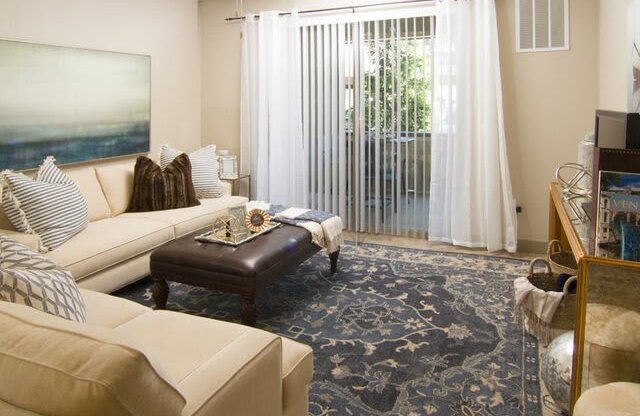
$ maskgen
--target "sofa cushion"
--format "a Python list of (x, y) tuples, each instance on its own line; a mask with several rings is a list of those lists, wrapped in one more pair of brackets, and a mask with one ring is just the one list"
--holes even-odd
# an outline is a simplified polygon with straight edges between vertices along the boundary
[(7, 170), (3, 171), (2, 175), (7, 182), (10, 190), (4, 193), (2, 203), (5, 211), (11, 222), (17, 230), (38, 235), (42, 241), (42, 249), (51, 250), (62, 244), (70, 238), (84, 229), (88, 222), (88, 208), (83, 196), (75, 183), (54, 164), (55, 159), (49, 155), (43, 162), (34, 179), (28, 177), (23, 174)]
[(78, 281), (78, 286), (84, 289), (96, 291), (102, 293), (110, 293), (118, 290), (145, 277), (149, 276), (150, 268), (150, 257), (152, 252), (146, 252), (137, 256), (87, 276)]
[[(178, 383), (186, 377), (212, 356), (232, 344), (240, 336), (254, 329), (245, 326), (223, 322), (201, 317), (161, 310), (157, 310), (152, 313), (141, 315), (117, 327), (113, 331), (115, 337), (133, 347), (143, 349), (152, 353), (155, 358), (164, 363), (163, 368), (173, 382)], [(171, 334), (171, 336), (159, 336), (159, 334)], [(196, 338), (199, 342), (193, 342)]]
[(213, 224), (214, 220), (221, 215), (227, 214), (228, 208), (243, 205), (248, 200), (243, 197), (236, 196), (230, 197), (200, 199), (200, 206), (170, 210), (166, 210), (137, 213), (125, 213), (118, 216), (118, 218), (144, 218), (164, 222), (171, 224), (175, 227), (175, 236), (180, 237), (194, 231)]
[(61, 267), (68, 269), (74, 275), (75, 279), (79, 280), (88, 275), (104, 269), (157, 247), (162, 244), (173, 239), (173, 227), (168, 223), (139, 218), (110, 218), (98, 221), (91, 222), (85, 230), (68, 241), (62, 246), (47, 255)]
[(162, 376), (144, 353), (136, 349), (119, 344), (110, 339), (110, 330), (97, 331), (89, 326), (70, 322), (66, 325), (46, 318), (40, 312), (36, 315), (23, 310), (24, 306), (0, 302), (0, 374), (11, 374), (11, 382), (0, 383), (0, 398), (17, 407), (42, 414), (87, 415), (139, 415), (180, 414), (186, 402), (180, 393)]
[(191, 165), (187, 154), (182, 154), (177, 157), (163, 169), (157, 164), (146, 156), (138, 156), (134, 171), (134, 184), (130, 202), (127, 208), (127, 212), (143, 212), (190, 207), (200, 205), (196, 198), (192, 180)]
[(115, 216), (126, 211), (133, 189), (134, 165), (134, 160), (126, 163), (96, 167), (96, 175), (99, 181), (111, 211), (111, 215)]
[(0, 300), (29, 306), (44, 312), (77, 322), (86, 322), (84, 300), (80, 294), (72, 275), (67, 270), (50, 270), (15, 268), (0, 269)]
[(227, 416), (262, 415), (282, 415), (281, 338), (271, 333), (236, 324), (168, 311), (155, 311), (137, 317), (113, 329), (113, 338), (145, 352), (163, 364), (163, 369), (188, 401), (182, 415), (223, 415)]
[(111, 217), (111, 211), (95, 172), (95, 168), (87, 168), (68, 170), (65, 172), (73, 181), (77, 185), (85, 199), (88, 209), (89, 221), (96, 221), (102, 219)]
[(80, 293), (84, 300), (86, 311), (86, 323), (105, 328), (114, 328), (137, 317), (138, 316), (152, 311), (151, 309), (140, 304), (121, 298), (90, 290), (80, 289)]
[[(222, 196), (223, 192), (218, 172), (218, 164), (215, 145), (209, 145), (188, 154), (192, 169), (192, 178), (196, 195), (198, 199), (207, 198), (214, 198)], [(184, 152), (170, 147), (165, 144), (160, 146), (159, 162), (163, 169), (167, 166), (178, 156)]]
[(22, 409), (16, 407), (0, 399), (0, 416), (42, 416), (37, 413)]

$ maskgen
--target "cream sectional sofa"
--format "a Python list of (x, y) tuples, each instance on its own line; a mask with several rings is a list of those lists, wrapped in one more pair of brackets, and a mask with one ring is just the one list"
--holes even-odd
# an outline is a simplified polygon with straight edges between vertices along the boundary
[[(125, 213), (133, 187), (134, 161), (103, 166), (71, 169), (65, 171), (79, 187), (88, 205), (90, 223), (87, 228), (56, 249), (46, 254), (61, 267), (70, 270), (80, 287), (106, 293), (114, 291), (149, 274), (149, 256), (155, 248), (175, 238), (212, 224), (215, 218), (228, 212), (228, 208), (238, 206), (246, 202), (247, 198), (230, 195), (231, 186), (223, 182), (224, 194), (221, 198), (201, 199), (201, 206), (170, 210), (136, 213)], [(0, 208), (0, 233), (10, 235), (15, 239), (32, 247), (39, 247), (38, 237), (16, 232)]]
[[(125, 213), (133, 183), (133, 162), (93, 168), (72, 169), (67, 172), (78, 185), (88, 203), (90, 220), (88, 227), (58, 248), (46, 254), (60, 266), (71, 271), (80, 287), (87, 311), (87, 322), (81, 324), (53, 316), (29, 307), (0, 301), (0, 415), (148, 415), (303, 416), (308, 412), (308, 388), (312, 375), (312, 351), (310, 347), (267, 332), (244, 326), (170, 311), (154, 311), (141, 305), (103, 293), (113, 291), (149, 274), (149, 254), (161, 244), (212, 223), (216, 217), (245, 202), (245, 198), (230, 195), (230, 187), (225, 183), (225, 194), (222, 198), (200, 200), (201, 206), (181, 209), (144, 213)], [(39, 247), (37, 237), (14, 231), (4, 214), (0, 211), (0, 232), (33, 247)]]
[(150, 416), (250, 416), (305, 416), (308, 408), (308, 386), (312, 376), (312, 353), (309, 347), (264, 331), (240, 325), (169, 311), (155, 311), (130, 301), (102, 293), (81, 289), (87, 311), (87, 324), (81, 324), (41, 312), (30, 307), (0, 301), (0, 415), (16, 415), (117, 416), (121, 415)]

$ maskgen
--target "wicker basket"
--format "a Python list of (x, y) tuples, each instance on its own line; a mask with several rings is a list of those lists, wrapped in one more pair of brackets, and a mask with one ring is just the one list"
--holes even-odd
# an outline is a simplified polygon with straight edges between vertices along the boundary
[(570, 251), (564, 251), (559, 240), (551, 240), (548, 245), (547, 256), (553, 272), (558, 273), (563, 273), (573, 275), (577, 275), (577, 264), (573, 255)]
[[(569, 288), (572, 283), (577, 280), (577, 276), (572, 276), (564, 283), (563, 290), (563, 299), (557, 309), (549, 326), (552, 332), (560, 331), (573, 330), (575, 325), (577, 295), (569, 293)], [(559, 274), (553, 273), (551, 266), (547, 260), (543, 258), (536, 258), (530, 262), (528, 280), (536, 287), (545, 291), (556, 291)], [(537, 271), (535, 266), (539, 264), (545, 267), (543, 272)], [(551, 339), (555, 336), (552, 334)]]

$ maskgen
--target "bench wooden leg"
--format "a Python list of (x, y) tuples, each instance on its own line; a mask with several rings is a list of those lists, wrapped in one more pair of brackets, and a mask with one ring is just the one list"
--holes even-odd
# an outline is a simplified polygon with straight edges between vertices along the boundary
[(166, 309), (167, 302), (169, 293), (169, 287), (166, 280), (162, 278), (153, 278), (153, 285), (152, 296), (156, 306), (155, 309)]
[(244, 301), (242, 305), (241, 312), (242, 323), (249, 326), (255, 326), (257, 319), (257, 307), (255, 303), (255, 297), (251, 296), (243, 296)]
[(331, 264), (331, 268), (330, 270), (332, 275), (336, 273), (337, 269), (337, 263), (340, 251), (339, 247), (335, 252), (329, 254)]

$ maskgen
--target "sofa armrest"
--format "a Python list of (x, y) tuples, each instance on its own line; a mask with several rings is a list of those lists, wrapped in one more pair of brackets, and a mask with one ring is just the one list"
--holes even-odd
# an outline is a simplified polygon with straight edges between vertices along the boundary
[(187, 404), (183, 411), (183, 415), (196, 416), (213, 416), (217, 415), (234, 416), (252, 415), (271, 416), (282, 415), (282, 343), (281, 338), (260, 330), (249, 330), (201, 365), (178, 384), (178, 389), (187, 399)]
[(229, 182), (222, 180), (221, 183), (222, 184), (223, 196), (231, 196), (232, 192), (232, 184)]
[(0, 229), (0, 234), (6, 235), (13, 240), (25, 245), (35, 252), (39, 252), (41, 245), (41, 238), (37, 235), (25, 233), (13, 230)]

